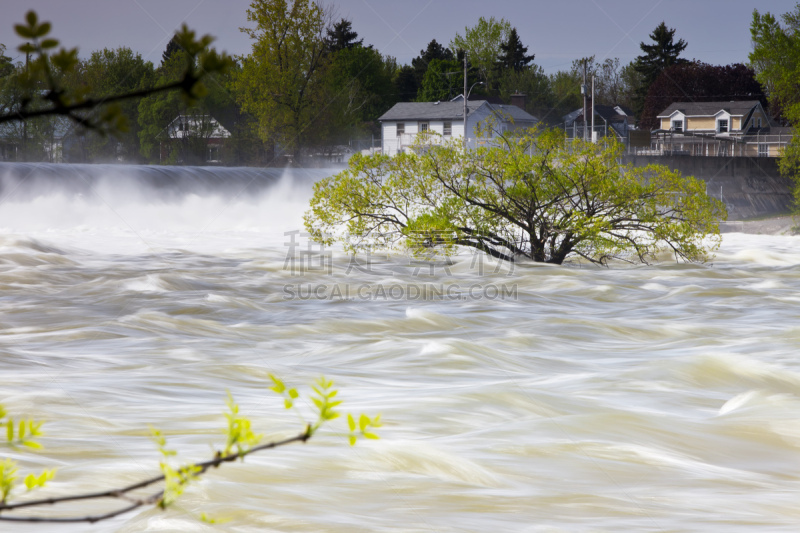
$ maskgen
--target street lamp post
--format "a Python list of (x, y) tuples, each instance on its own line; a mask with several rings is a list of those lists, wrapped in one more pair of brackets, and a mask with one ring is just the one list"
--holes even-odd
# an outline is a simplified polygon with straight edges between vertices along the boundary
[(476, 82), (467, 90), (467, 54), (465, 49), (464, 54), (464, 88), (463, 99), (464, 103), (463, 112), (463, 146), (465, 151), (467, 148), (467, 122), (468, 106), (467, 104), (469, 95), (472, 89), (477, 85), (483, 85), (485, 82)]

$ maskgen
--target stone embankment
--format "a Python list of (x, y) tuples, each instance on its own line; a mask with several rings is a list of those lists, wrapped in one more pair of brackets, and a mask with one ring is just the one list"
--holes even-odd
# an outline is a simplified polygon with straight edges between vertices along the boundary
[[(708, 194), (724, 202), (728, 210), (728, 221), (740, 221), (748, 219), (783, 215), (791, 210), (792, 203), (791, 182), (779, 175), (777, 158), (727, 157), (708, 157), (683, 155), (667, 156), (648, 156), (626, 155), (624, 161), (638, 167), (653, 164), (662, 164), (679, 171), (684, 175), (693, 176), (706, 182)], [(794, 225), (789, 218), (789, 227)], [(726, 226), (734, 227), (734, 223)]]

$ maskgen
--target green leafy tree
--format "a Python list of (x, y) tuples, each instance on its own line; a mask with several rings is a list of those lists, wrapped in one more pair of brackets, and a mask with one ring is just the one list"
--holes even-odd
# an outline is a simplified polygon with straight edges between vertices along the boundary
[(553, 112), (555, 98), (550, 85), (550, 79), (539, 65), (532, 65), (518, 71), (511, 69), (505, 71), (498, 80), (498, 88), (499, 96), (505, 101), (510, 101), (511, 95), (517, 93), (522, 93), (526, 95), (526, 110), (536, 117), (549, 123), (556, 124), (561, 121), (561, 116)]
[(242, 29), (253, 41), (251, 54), (239, 58), (242, 65), (234, 84), (236, 98), (243, 111), (257, 118), (260, 136), (264, 141), (277, 143), (282, 151), (297, 157), (300, 147), (314, 143), (318, 131), (314, 122), (326, 104), (327, 75), (330, 58), (326, 42), (328, 16), (321, 5), (311, 0), (253, 0), (247, 12), (248, 21), (254, 23), (255, 27)]
[(162, 55), (162, 59), (161, 66), (165, 65), (175, 54), (182, 51), (182, 49), (178, 41), (174, 35), (168, 43), (166, 48)]
[(433, 60), (455, 60), (456, 58), (452, 50), (443, 46), (434, 39), (428, 43), (426, 49), (420, 51), (420, 55), (413, 59), (411, 65), (413, 67), (417, 84), (417, 88), (421, 87), (428, 68)]
[(413, 67), (409, 65), (404, 65), (395, 71), (393, 78), (393, 88), (395, 99), (401, 102), (410, 102), (416, 99), (419, 88), (419, 84), (417, 80), (416, 73)]
[(582, 75), (573, 69), (568, 71), (557, 71), (549, 76), (551, 90), (553, 94), (553, 108), (551, 112), (555, 122), (561, 122), (561, 118), (565, 115), (583, 106), (583, 100), (580, 92), (580, 88), (582, 81)]
[[(117, 49), (107, 49), (93, 52), (88, 60), (81, 63), (78, 68), (79, 83), (91, 88), (94, 95), (101, 99), (118, 93), (149, 89), (155, 86), (156, 78), (152, 63), (144, 61), (140, 54), (135, 54), (128, 48), (122, 47)], [(80, 137), (79, 154), (72, 154), (69, 161), (106, 161), (119, 160), (129, 162), (140, 162), (139, 147), (139, 130), (138, 103), (134, 99), (119, 103), (119, 110), (125, 119), (125, 128), (114, 136), (102, 135), (92, 131), (84, 131)], [(82, 115), (90, 121), (107, 112), (106, 106), (102, 105)], [(174, 78), (179, 79), (180, 73)]]
[(0, 43), (0, 79), (10, 74), (14, 71), (14, 66), (12, 58), (5, 55), (6, 50), (6, 46)]
[[(140, 100), (138, 107), (139, 138), (142, 155), (151, 163), (194, 165), (204, 165), (208, 159), (208, 139), (217, 132), (218, 117), (225, 116), (232, 104), (232, 100), (226, 87), (229, 82), (224, 74), (211, 74), (206, 79), (204, 98), (188, 101), (178, 93), (173, 92), (156, 94)], [(180, 77), (180, 72), (186, 60), (185, 51), (176, 52), (159, 70), (158, 84), (167, 84)]]
[(360, 46), (345, 47), (334, 54), (328, 76), (330, 84), (327, 110), (329, 119), (327, 126), (332, 130), (326, 137), (330, 139), (335, 136), (357, 136), (365, 134), (374, 121), (391, 107), (396, 101), (394, 93), (392, 78), (397, 69), (395, 60), (390, 57), (383, 57), (376, 49)]
[(768, 12), (762, 14), (755, 10), (751, 24), (751, 33), (753, 49), (749, 56), (750, 63), (754, 67), (757, 79), (765, 89), (773, 114), (780, 114), (793, 126), (793, 137), (779, 162), (781, 174), (794, 180), (794, 195), (796, 211), (800, 214), (800, 139), (797, 132), (797, 126), (800, 122), (800, 3), (793, 10), (781, 16), (783, 26), (776, 17)]
[(619, 163), (623, 147), (613, 142), (566, 144), (562, 133), (555, 130), (539, 134), (535, 130), (514, 137), (492, 136), (494, 144), (466, 151), (459, 140), (444, 141), (433, 135), (419, 136), (416, 147), (395, 157), (354, 155), (347, 170), (315, 184), (309, 211), (305, 215), (306, 228), (317, 241), (329, 244), (341, 240), (351, 251), (404, 246), (419, 254), (436, 247), (448, 254), (457, 246), (471, 247), (507, 261), (529, 260), (559, 264), (575, 255), (594, 263), (607, 264), (612, 258), (645, 263), (656, 260), (662, 251), (672, 252), (677, 259), (698, 263), (709, 259), (708, 245), (713, 249), (720, 244), (718, 220), (726, 214), (722, 203), (705, 195), (705, 183), (658, 165), (637, 168)]
[(638, 95), (645, 91), (645, 81), (640, 73), (636, 69), (636, 62), (631, 62), (620, 69), (619, 76), (621, 87), (620, 91), (617, 96), (617, 102), (628, 107), (636, 112), (637, 108), (641, 114), (641, 109), (638, 108)]
[(536, 54), (526, 55), (529, 47), (523, 46), (516, 29), (512, 27), (505, 42), (501, 43), (500, 48), (500, 53), (497, 59), (497, 65), (501, 75), (506, 71), (511, 70), (519, 72), (528, 67), (530, 63), (534, 60)]
[(421, 102), (448, 101), (463, 91), (463, 69), (457, 61), (434, 59), (430, 63), (423, 79), (422, 84), (418, 93), (417, 100)]
[(467, 52), (470, 64), (477, 68), (480, 81), (486, 82), (488, 89), (493, 90), (495, 79), (495, 67), (498, 57), (498, 52), (503, 44), (507, 43), (512, 28), (509, 22), (502, 18), (498, 21), (493, 16), (488, 19), (480, 17), (476, 25), (472, 27), (466, 27), (463, 35), (457, 33), (450, 43), (450, 48), (454, 50), (463, 50)]
[[(84, 127), (112, 133), (125, 130), (125, 122), (118, 102), (141, 98), (156, 93), (180, 90), (184, 98), (191, 100), (203, 96), (206, 90), (201, 80), (210, 73), (224, 71), (232, 64), (228, 56), (209, 49), (213, 38), (207, 35), (199, 38), (184, 25), (176, 37), (185, 55), (186, 60), (179, 79), (170, 84), (128, 92), (122, 92), (104, 97), (91, 96), (92, 88), (84, 85), (68, 82), (76, 74), (79, 63), (77, 49), (58, 48), (59, 41), (48, 36), (52, 27), (49, 22), (40, 22), (34, 11), (28, 11), (24, 24), (15, 25), (15, 32), (27, 42), (17, 49), (33, 58), (17, 76), (17, 82), (23, 93), (18, 105), (12, 110), (0, 113), (0, 124), (10, 122), (21, 122), (42, 117), (62, 116)], [(96, 117), (85, 113), (102, 105), (106, 106), (104, 111)]]
[[(0, 124), (0, 137), (2, 137), (4, 154), (0, 155), (4, 159), (20, 161), (45, 162), (59, 162), (63, 155), (56, 140), (57, 128), (59, 134), (69, 129), (72, 125), (65, 118), (53, 116), (39, 116), (25, 121), (9, 121)], [(11, 115), (22, 112), (24, 106), (30, 109), (42, 109), (46, 104), (38, 100), (29, 102), (30, 91), (22, 81), (26, 75), (26, 68), (24, 64), (17, 64), (11, 72), (0, 80), (0, 110)]]
[(640, 43), (640, 47), (644, 54), (636, 58), (634, 69), (642, 76), (643, 85), (637, 96), (636, 107), (637, 114), (641, 113), (650, 86), (667, 67), (683, 63), (687, 61), (679, 57), (681, 52), (687, 47), (687, 43), (682, 38), (675, 42), (674, 37), (677, 30), (668, 28), (663, 20), (650, 35), (653, 44)]

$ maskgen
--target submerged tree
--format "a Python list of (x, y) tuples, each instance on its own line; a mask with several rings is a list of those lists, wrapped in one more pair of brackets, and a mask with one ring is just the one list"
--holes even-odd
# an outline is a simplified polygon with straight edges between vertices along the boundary
[(703, 182), (658, 165), (637, 168), (619, 163), (622, 147), (614, 142), (594, 144), (577, 141), (567, 145), (561, 132), (528, 132), (519, 136), (492, 136), (493, 145), (464, 151), (459, 140), (447, 142), (433, 136), (420, 136), (414, 149), (391, 158), (383, 155), (363, 156), (356, 154), (345, 171), (316, 183), (309, 211), (305, 215), (306, 228), (317, 241), (329, 244), (340, 240), (352, 251), (381, 247), (405, 246), (418, 253), (433, 247), (449, 253), (457, 246), (469, 246), (506, 261), (528, 260), (559, 264), (576, 255), (594, 263), (606, 265), (610, 259), (649, 263), (665, 250), (687, 262), (704, 262), (720, 243), (718, 220), (725, 217), (724, 204), (707, 196)]

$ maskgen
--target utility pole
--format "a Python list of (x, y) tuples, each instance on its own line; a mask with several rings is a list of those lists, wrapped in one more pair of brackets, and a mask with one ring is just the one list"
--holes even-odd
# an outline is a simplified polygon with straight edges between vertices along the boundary
[(583, 140), (587, 142), (587, 91), (586, 80), (587, 68), (586, 61), (584, 58), (583, 65), (583, 82), (581, 88), (581, 92), (583, 96), (583, 117), (584, 121), (583, 128)]
[(468, 88), (467, 71), (467, 52), (465, 48), (464, 53), (464, 71), (463, 104), (463, 145), (465, 152), (467, 148), (467, 117), (468, 109), (467, 100), (468, 96), (467, 92)]
[(591, 139), (594, 144), (595, 140), (595, 113), (594, 111), (595, 107), (594, 103), (595, 91), (595, 85), (594, 87), (595, 80), (595, 76), (596, 75), (592, 74), (591, 95)]
[[(23, 132), (22, 153), (22, 157), (23, 161), (27, 161), (27, 120), (23, 120)], [(26, 74), (28, 73), (29, 67), (29, 52), (26, 52)]]

